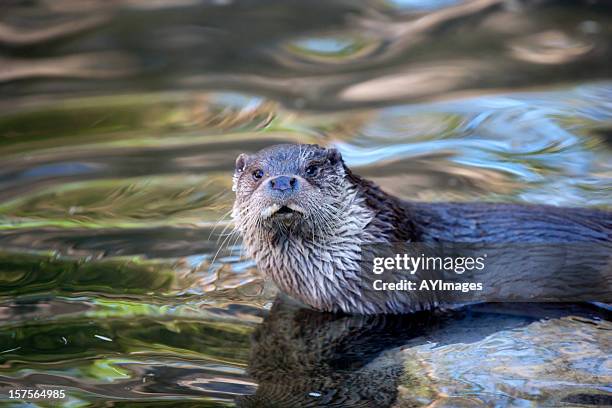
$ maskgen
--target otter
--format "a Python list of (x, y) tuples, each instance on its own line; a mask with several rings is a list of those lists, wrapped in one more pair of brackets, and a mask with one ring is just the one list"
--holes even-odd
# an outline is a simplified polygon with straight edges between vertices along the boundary
[[(520, 204), (480, 203), (432, 203), (405, 201), (385, 192), (374, 183), (359, 176), (350, 170), (337, 149), (305, 144), (284, 144), (268, 147), (254, 154), (240, 154), (236, 160), (232, 186), (236, 196), (231, 215), (248, 254), (281, 291), (317, 310), (356, 314), (409, 313), (462, 303), (463, 298), (450, 291), (382, 291), (374, 289), (377, 276), (363, 267), (363, 257), (377, 243), (401, 243), (491, 245), (498, 252), (488, 258), (493, 264), (479, 275), (485, 287), (481, 298), (488, 301), (525, 300), (592, 301), (609, 302), (612, 295), (612, 278), (610, 258), (612, 251), (612, 213), (603, 210)], [(525, 251), (553, 251), (530, 257), (504, 252), (511, 245), (526, 245)], [(565, 297), (568, 289), (583, 288), (582, 296)], [(560, 254), (564, 264), (554, 268), (550, 261)], [(566, 248), (576, 248), (569, 255)], [(556, 244), (563, 247), (561, 255)]]

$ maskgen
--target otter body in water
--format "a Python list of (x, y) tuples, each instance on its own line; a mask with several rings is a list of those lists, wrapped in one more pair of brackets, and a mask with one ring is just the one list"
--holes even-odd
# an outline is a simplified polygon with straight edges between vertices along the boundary
[[(373, 183), (354, 174), (344, 163), (338, 151), (313, 145), (276, 145), (252, 155), (241, 154), (236, 161), (233, 185), (236, 196), (232, 215), (241, 234), (247, 251), (264, 274), (271, 278), (282, 291), (318, 310), (351, 313), (408, 313), (454, 302), (453, 298), (442, 293), (411, 291), (387, 293), (383, 296), (373, 288), (374, 274), (364, 272), (360, 264), (364, 247), (377, 243), (412, 242), (417, 243), (518, 244), (596, 244), (612, 250), (612, 213), (596, 210), (532, 205), (473, 203), (421, 203), (404, 201), (386, 193)], [(550, 279), (550, 275), (537, 276), (531, 265), (515, 264), (511, 277), (497, 269), (483, 277), (488, 288), (498, 290), (500, 285), (516, 284), (515, 290), (532, 289)], [(599, 288), (599, 296), (610, 296), (612, 281), (608, 260), (599, 261), (592, 285)], [(563, 277), (563, 286), (570, 287), (580, 271)]]

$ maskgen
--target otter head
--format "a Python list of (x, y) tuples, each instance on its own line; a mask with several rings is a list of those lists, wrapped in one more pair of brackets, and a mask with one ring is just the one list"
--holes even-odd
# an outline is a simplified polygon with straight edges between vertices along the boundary
[(375, 214), (363, 195), (363, 188), (373, 188), (358, 183), (358, 179), (344, 164), (340, 154), (336, 149), (310, 145), (292, 145), (288, 144), (270, 147), (251, 155), (241, 154), (237, 160), (232, 186), (236, 194), (232, 215), (248, 254), (255, 260), (260, 271), (272, 279), (282, 291), (316, 309), (329, 311), (374, 310), (366, 305), (359, 305), (357, 294), (361, 292), (360, 265), (361, 244), (375, 240), (368, 228)]
[(339, 151), (333, 148), (325, 148), (315, 145), (297, 145), (288, 144), (269, 147), (251, 155), (242, 154), (237, 158), (233, 180), (233, 190), (237, 193), (232, 215), (236, 222), (238, 230), (244, 235), (266, 241), (281, 235), (322, 236), (333, 233), (335, 226), (342, 217), (342, 211), (351, 195), (351, 185), (346, 178), (346, 170)]

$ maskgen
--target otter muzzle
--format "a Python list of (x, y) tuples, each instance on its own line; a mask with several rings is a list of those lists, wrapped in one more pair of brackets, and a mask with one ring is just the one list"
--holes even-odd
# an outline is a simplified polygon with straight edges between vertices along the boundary
[(279, 219), (288, 220), (292, 219), (297, 216), (301, 216), (305, 213), (304, 209), (292, 203), (284, 205), (277, 204), (275, 203), (265, 208), (261, 213), (262, 218), (266, 219), (274, 217)]

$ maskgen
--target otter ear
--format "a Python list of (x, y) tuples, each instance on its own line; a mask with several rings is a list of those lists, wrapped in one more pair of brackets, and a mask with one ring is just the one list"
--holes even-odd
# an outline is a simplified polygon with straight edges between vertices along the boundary
[(343, 161), (341, 153), (335, 148), (329, 148), (328, 150), (327, 148), (327, 153), (329, 162), (333, 165), (335, 165), (339, 163), (343, 163)]
[(235, 171), (238, 173), (243, 172), (245, 168), (248, 160), (248, 156), (244, 152), (237, 157), (235, 164)]

